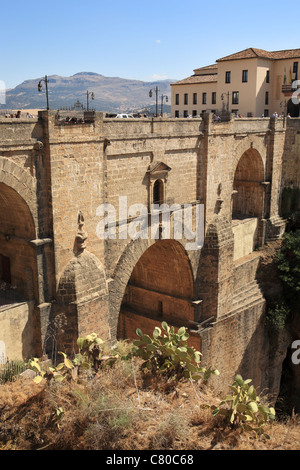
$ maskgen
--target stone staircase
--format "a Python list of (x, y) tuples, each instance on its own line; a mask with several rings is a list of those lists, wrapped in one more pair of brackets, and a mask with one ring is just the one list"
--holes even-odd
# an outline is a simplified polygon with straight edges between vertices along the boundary
[(253, 306), (264, 302), (264, 298), (262, 294), (261, 290), (257, 281), (254, 280), (235, 290), (233, 294), (232, 306), (231, 313), (236, 313), (237, 311), (242, 310), (253, 307)]
[(267, 240), (265, 241), (274, 241), (280, 239), (284, 233), (287, 221), (288, 220), (284, 219), (278, 215), (276, 215), (268, 220), (267, 231)]

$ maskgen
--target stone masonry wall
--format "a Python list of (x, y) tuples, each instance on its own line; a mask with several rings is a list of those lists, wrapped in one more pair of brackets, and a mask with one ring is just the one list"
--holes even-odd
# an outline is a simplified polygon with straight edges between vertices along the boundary
[[(232, 215), (235, 171), (243, 155), (257, 155), (263, 169), (262, 181), (255, 182), (263, 185), (261, 208), (259, 212), (259, 240), (265, 241), (260, 227), (263, 220), (277, 218), (282, 180), (297, 184), (298, 126), (294, 121), (287, 124), (279, 119), (232, 119), (227, 122), (213, 123), (211, 116), (205, 115), (203, 119), (105, 119), (101, 113), (96, 113), (93, 120), (84, 124), (69, 125), (58, 120), (55, 112), (41, 112), (37, 120), (8, 120), (0, 122), (0, 183), (18, 193), (32, 217), (31, 251), (31, 262), (24, 260), (24, 265), (32, 266), (35, 310), (30, 318), (40, 318), (43, 339), (50, 335), (52, 326), (66, 319), (61, 342), (71, 349), (77, 335), (99, 330), (107, 338), (115, 340), (118, 328), (126, 335), (142, 317), (143, 329), (150, 331), (161, 319), (130, 311), (119, 318), (123, 298), (134, 267), (156, 241), (121, 239), (100, 239), (97, 229), (101, 216), (98, 208), (104, 203), (112, 204), (116, 211), (117, 236), (122, 223), (128, 227), (133, 218), (128, 214), (119, 214), (119, 196), (126, 196), (128, 209), (132, 204), (143, 204), (148, 210), (153, 198), (153, 184), (156, 178), (150, 173), (157, 163), (162, 165), (164, 201), (169, 204), (204, 204), (206, 240), (203, 249), (187, 253), (190, 270), (191, 298), (178, 301), (177, 320), (189, 320), (194, 341), (203, 352), (205, 361), (219, 367), (227, 378), (240, 368), (254, 377), (257, 383), (262, 382), (260, 358), (263, 353), (263, 330), (264, 300), (256, 284), (253, 260), (240, 269), (234, 256), (234, 237), (232, 229)], [(141, 269), (138, 274), (143, 282), (128, 288), (131, 292), (147, 285), (147, 295), (136, 295), (134, 306), (140, 309), (152, 301), (159, 302), (159, 289), (151, 289), (151, 273)], [(76, 252), (74, 243), (78, 233), (78, 213), (84, 216), (84, 229), (87, 234), (83, 255)], [(169, 276), (160, 293), (170, 297), (165, 314), (171, 322), (176, 320), (171, 309), (175, 295), (171, 288), (173, 277)], [(7, 228), (13, 219), (2, 204)], [(152, 269), (158, 277), (168, 270)], [(237, 268), (241, 274), (238, 285), (234, 274)], [(290, 161), (295, 163), (295, 174), (289, 169)], [(166, 247), (166, 258), (173, 252)], [(201, 323), (211, 318), (211, 325)], [(183, 318), (179, 318), (182, 301)], [(180, 240), (184, 248), (186, 240)]]

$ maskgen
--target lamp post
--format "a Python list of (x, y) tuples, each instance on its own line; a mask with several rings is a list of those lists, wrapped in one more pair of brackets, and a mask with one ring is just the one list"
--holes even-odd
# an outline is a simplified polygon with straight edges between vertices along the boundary
[(284, 118), (287, 114), (287, 101), (286, 99), (280, 102), (280, 108), (283, 108)]
[[(227, 113), (229, 110), (229, 100), (230, 92), (228, 92), (226, 93), (227, 97)], [(225, 106), (224, 105), (224, 94), (225, 96), (224, 92), (221, 96), (221, 100), (223, 101), (223, 110)]]
[(93, 92), (91, 92), (87, 91), (87, 111), (89, 111), (89, 97), (91, 94), (91, 98), (93, 101), (95, 96)]
[(168, 100), (168, 96), (167, 95), (163, 95), (162, 93), (161, 98), (161, 115), (163, 118), (163, 103), (164, 97), (167, 104)]
[(42, 92), (42, 82), (45, 82), (46, 90), (47, 109), (48, 110), (50, 109), (49, 106), (48, 88), (48, 79), (46, 74), (44, 78), (45, 79), (41, 79), (38, 84), (38, 91), (41, 92)]
[(152, 90), (151, 88), (149, 92), (149, 95), (150, 99), (153, 95), (153, 91), (155, 92), (156, 96), (156, 118), (158, 114), (158, 93), (159, 91), (157, 86), (156, 88)]

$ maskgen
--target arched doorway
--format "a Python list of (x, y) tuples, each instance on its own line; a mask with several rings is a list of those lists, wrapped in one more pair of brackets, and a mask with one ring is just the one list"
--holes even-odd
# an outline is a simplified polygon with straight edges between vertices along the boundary
[(259, 220), (263, 217), (264, 207), (264, 188), (262, 184), (264, 180), (264, 167), (262, 159), (258, 151), (251, 148), (244, 152), (237, 165), (234, 176), (233, 187), (232, 214), (232, 218), (235, 241), (235, 249), (234, 258), (236, 259), (245, 256), (253, 251), (258, 242)]
[(184, 248), (177, 240), (159, 240), (145, 251), (133, 269), (123, 297), (119, 316), (118, 329), (118, 338), (135, 338), (135, 330), (139, 327), (150, 335), (153, 331), (154, 327), (164, 320), (175, 326), (189, 326), (189, 322), (194, 320), (195, 311), (192, 302), (194, 294), (194, 285), (193, 276), (188, 256)]

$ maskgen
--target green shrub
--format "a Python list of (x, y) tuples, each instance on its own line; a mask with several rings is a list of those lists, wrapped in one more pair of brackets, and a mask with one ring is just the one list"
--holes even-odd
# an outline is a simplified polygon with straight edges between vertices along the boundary
[(213, 416), (221, 415), (224, 416), (226, 422), (233, 427), (240, 427), (241, 431), (252, 431), (258, 436), (263, 435), (268, 439), (271, 437), (265, 433), (265, 426), (266, 424), (275, 420), (275, 412), (274, 408), (265, 406), (262, 403), (253, 385), (249, 385), (252, 380), (250, 379), (245, 380), (239, 375), (237, 375), (232, 385), (230, 386), (231, 394), (221, 401), (218, 406), (214, 405), (211, 406)]
[(133, 342), (133, 355), (140, 357), (145, 360), (142, 365), (142, 369), (150, 370), (154, 374), (161, 374), (169, 379), (179, 380), (182, 378), (197, 380), (203, 379), (207, 380), (211, 374), (219, 375), (217, 369), (200, 367), (201, 353), (194, 348), (187, 345), (187, 341), (189, 337), (186, 326), (179, 328), (177, 332), (165, 322), (161, 323), (163, 331), (158, 327), (154, 327), (153, 338), (146, 334), (143, 334), (142, 330), (138, 328), (136, 332), (140, 339)]
[(74, 365), (88, 369), (92, 369), (96, 371), (100, 368), (99, 367), (105, 363), (111, 365), (119, 356), (118, 350), (113, 352), (115, 353), (110, 354), (106, 354), (105, 349), (105, 343), (96, 333), (92, 333), (84, 337), (80, 337), (77, 339), (77, 343), (79, 350), (78, 354), (75, 354)]
[(277, 254), (276, 261), (280, 278), (283, 284), (285, 298), (286, 298), (289, 304), (292, 309), (299, 307), (300, 291), (300, 229), (293, 232), (285, 233), (283, 237), (281, 249)]
[(111, 365), (115, 362), (120, 355), (117, 351), (109, 355), (104, 353), (104, 342), (95, 332), (84, 337), (80, 337), (77, 339), (77, 343), (79, 351), (71, 361), (64, 352), (59, 352), (57, 353), (63, 356), (63, 361), (56, 366), (50, 366), (45, 362), (41, 361), (37, 358), (34, 358), (29, 361), (30, 366), (37, 374), (33, 382), (40, 383), (44, 378), (48, 381), (54, 379), (59, 383), (67, 377), (76, 380), (81, 370), (88, 370), (96, 372), (102, 364)]
[(34, 358), (29, 361), (30, 367), (35, 371), (37, 375), (33, 380), (36, 383), (40, 383), (44, 378), (49, 382), (54, 379), (55, 381), (60, 382), (65, 379), (68, 374), (74, 367), (72, 361), (68, 359), (65, 353), (60, 352), (59, 354), (63, 355), (64, 361), (59, 364), (55, 367), (50, 366), (45, 362), (41, 361), (40, 362), (38, 358)]
[(277, 331), (277, 332), (285, 328), (288, 319), (290, 314), (290, 309), (285, 300), (286, 299), (278, 299), (274, 301), (268, 299), (267, 306), (266, 323), (268, 327), (272, 330)]

